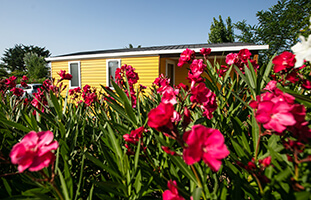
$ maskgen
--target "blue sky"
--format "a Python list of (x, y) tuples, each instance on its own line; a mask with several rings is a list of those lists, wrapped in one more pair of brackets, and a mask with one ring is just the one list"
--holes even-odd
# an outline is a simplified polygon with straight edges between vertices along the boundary
[(213, 18), (221, 15), (224, 20), (230, 15), (232, 22), (242, 21), (244, 19), (250, 24), (257, 24), (256, 12), (260, 10), (266, 10), (277, 3), (277, 0), (194, 0), (119, 0), (5, 0), (0, 0), (0, 56), (2, 57), (4, 50), (12, 47), (16, 44), (34, 45), (47, 48), (52, 54), (52, 56), (82, 51), (111, 49), (124, 48), (130, 43), (135, 46), (140, 45), (144, 47), (151, 46), (202, 43), (207, 41), (210, 28)]

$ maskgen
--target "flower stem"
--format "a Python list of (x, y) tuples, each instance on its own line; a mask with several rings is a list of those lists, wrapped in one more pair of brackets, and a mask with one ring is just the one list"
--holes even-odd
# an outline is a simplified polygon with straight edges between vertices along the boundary
[(198, 182), (198, 185), (201, 189), (202, 188), (202, 184), (195, 169), (193, 165), (191, 165), (191, 168), (194, 173), (196, 178)]

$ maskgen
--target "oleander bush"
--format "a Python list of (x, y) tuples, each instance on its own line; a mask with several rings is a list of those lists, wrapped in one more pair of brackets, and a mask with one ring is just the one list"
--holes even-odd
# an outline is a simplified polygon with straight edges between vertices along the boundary
[[(63, 84), (63, 80), (69, 80), (73, 77), (64, 71), (59, 71), (59, 80), (46, 80), (40, 90), (30, 99), (23, 97), (23, 91), (16, 87), (16, 76), (0, 81), (0, 127), (1, 131), (0, 162), (0, 195), (2, 199), (180, 199), (311, 199), (311, 150), (310, 146), (311, 132), (309, 123), (311, 106), (310, 93), (310, 46), (293, 47), (295, 54), (287, 52), (275, 56), (267, 65), (259, 66), (251, 58), (251, 54), (246, 48), (235, 54), (228, 54), (226, 58), (227, 66), (209, 62), (207, 58), (211, 50), (202, 48), (201, 52), (203, 59), (196, 59), (194, 50), (186, 49), (181, 55), (177, 66), (189, 68), (188, 79), (189, 85), (180, 84), (175, 86), (170, 86), (170, 80), (161, 74), (155, 81), (150, 89), (138, 84), (139, 76), (131, 65), (124, 65), (116, 71), (115, 80), (111, 80), (114, 89), (102, 86), (101, 91), (88, 85), (69, 90)], [(27, 84), (27, 77), (22, 77), (21, 84)], [(309, 48), (309, 51), (298, 51), (303, 48)], [(311, 40), (311, 35), (305, 43)]]

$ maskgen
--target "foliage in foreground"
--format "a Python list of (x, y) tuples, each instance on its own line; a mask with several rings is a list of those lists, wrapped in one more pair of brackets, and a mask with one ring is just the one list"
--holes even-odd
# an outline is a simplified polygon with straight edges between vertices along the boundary
[[(71, 75), (62, 70), (59, 74), (61, 78), (55, 82), (46, 79), (42, 89), (35, 94), (33, 99), (22, 98), (23, 91), (15, 88), (14, 77), (4, 80), (1, 88), (0, 113), (1, 144), (0, 148), (1, 176), (0, 192), (1, 198), (14, 199), (54, 199), (195, 199), (309, 199), (311, 195), (310, 158), (310, 142), (311, 134), (309, 126), (311, 102), (310, 97), (310, 63), (306, 62), (304, 68), (295, 66), (295, 55), (286, 53), (277, 56), (266, 65), (259, 67), (251, 58), (250, 52), (245, 49), (238, 54), (229, 54), (226, 59), (228, 66), (213, 65), (206, 60), (195, 59), (193, 51), (187, 49), (181, 55), (178, 65), (183, 68), (186, 63), (190, 63), (188, 77), (190, 88), (182, 84), (171, 88), (168, 78), (161, 76), (156, 79), (150, 93), (142, 86), (136, 86), (139, 78), (133, 67), (125, 65), (116, 71), (116, 82), (112, 82), (114, 90), (103, 86), (101, 92), (87, 85), (82, 88), (69, 90), (64, 98), (59, 94), (66, 89), (62, 84), (62, 80), (71, 79)], [(202, 49), (203, 58), (207, 58), (211, 49)], [(27, 85), (27, 78), (22, 79)], [(71, 103), (73, 98), (77, 103)]]

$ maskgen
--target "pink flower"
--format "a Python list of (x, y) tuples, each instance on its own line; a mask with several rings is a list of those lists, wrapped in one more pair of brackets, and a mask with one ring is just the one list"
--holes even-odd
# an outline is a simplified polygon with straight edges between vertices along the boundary
[(157, 86), (166, 86), (170, 84), (170, 79), (166, 78), (163, 74), (160, 74), (159, 77), (154, 80), (153, 84), (155, 84)]
[(24, 81), (28, 81), (29, 79), (27, 76), (23, 75), (22, 80)]
[(168, 190), (165, 190), (163, 194), (163, 200), (184, 200), (184, 198), (180, 195), (179, 194), (177, 188), (177, 184), (175, 180), (174, 181), (170, 180), (169, 180), (167, 184), (168, 188)]
[(20, 96), (19, 97), (23, 96), (24, 91), (22, 90), (24, 89), (18, 88), (14, 88), (10, 90), (12, 92), (14, 92), (12, 93), (16, 96)]
[(172, 155), (176, 155), (176, 152), (171, 150), (170, 148), (165, 146), (161, 146), (162, 150), (168, 154)]
[(217, 109), (218, 105), (217, 106), (216, 96), (210, 89), (206, 95), (207, 99), (208, 100), (204, 102), (202, 108), (203, 106), (204, 111), (203, 116), (205, 116), (209, 119), (211, 119), (213, 117), (212, 113)]
[(59, 70), (61, 71), (57, 73), (61, 78), (61, 80), (71, 80), (72, 79), (72, 75), (68, 73), (67, 74), (65, 70)]
[(14, 145), (12, 149), (10, 154), (11, 162), (18, 165), (18, 170), (20, 173), (28, 168), (30, 172), (31, 171), (38, 171), (52, 164), (55, 159), (55, 155), (50, 151), (58, 149), (58, 142), (53, 140), (54, 137), (52, 131), (44, 131), (36, 133), (35, 131), (31, 131), (26, 135), (24, 137), (20, 142)]
[(247, 62), (250, 58), (251, 54), (249, 50), (247, 49), (241, 49), (238, 54), (238, 56), (241, 60), (243, 63), (247, 63)]
[(133, 144), (137, 144), (137, 143), (139, 140), (139, 138), (142, 138), (142, 134), (144, 131), (144, 127), (142, 126), (143, 127), (139, 127), (139, 128), (132, 131), (130, 132), (132, 133), (123, 135), (123, 137), (125, 141)]
[(236, 64), (238, 61), (239, 60), (238, 55), (237, 53), (229, 53), (226, 57), (226, 63), (229, 65)]
[(272, 80), (272, 81), (269, 82), (264, 89), (265, 90), (269, 90), (267, 91), (273, 92), (277, 87), (276, 88), (277, 84), (277, 81)]
[(26, 82), (22, 81), (21, 82), (21, 86), (25, 88), (26, 86), (27, 88), (28, 84)]
[(93, 102), (97, 101), (97, 97), (96, 93), (85, 93), (87, 94), (83, 94), (82, 96), (84, 99), (85, 104), (88, 106), (90, 106)]
[(161, 101), (162, 102), (166, 104), (168, 103), (173, 104), (173, 105), (177, 103), (176, 96), (177, 94), (178, 96), (179, 90), (177, 89), (174, 90), (171, 86), (165, 86), (160, 88), (156, 91), (160, 91), (161, 94), (163, 94)]
[(288, 103), (283, 101), (279, 101), (275, 103), (271, 101), (263, 101), (258, 104), (258, 108), (255, 117), (258, 122), (263, 124), (264, 128), (269, 129), (271, 129), (279, 133), (281, 133), (285, 130), (287, 126), (291, 126), (295, 124), (296, 122), (293, 115), (290, 111), (291, 111), (291, 107)]
[(263, 159), (264, 160), (259, 160), (259, 163), (264, 167), (268, 167), (271, 163), (271, 156), (269, 156)]
[(16, 86), (16, 81), (15, 83), (16, 77), (14, 76), (13, 76), (9, 77), (9, 78), (5, 80), (5, 83), (8, 87), (13, 88)]
[(302, 88), (309, 90), (311, 89), (311, 82), (309, 80), (305, 79), (303, 80), (302, 81), (302, 86), (301, 84)]
[(208, 101), (208, 98), (210, 91), (206, 86), (205, 83), (202, 82), (200, 83), (196, 86), (192, 88), (191, 87), (191, 92), (192, 96), (190, 98), (191, 102), (196, 103), (202, 104), (207, 101)]
[(195, 58), (195, 53), (194, 51), (187, 48), (187, 49), (182, 52), (179, 59), (178, 66), (181, 67), (185, 64), (189, 62)]
[(189, 79), (191, 83), (191, 85), (194, 85), (195, 83), (202, 82), (204, 80), (201, 76), (201, 75), (206, 67), (206, 65), (204, 64), (202, 59), (199, 60), (195, 59), (190, 66), (190, 72), (189, 70), (187, 79)]
[(194, 125), (191, 131), (184, 132), (183, 139), (186, 144), (187, 144), (187, 148), (184, 149), (183, 154), (183, 158), (186, 164), (191, 165), (198, 162), (202, 159), (213, 171), (218, 171), (221, 165), (221, 160), (229, 155), (229, 151), (224, 143), (224, 138), (222, 134), (216, 129), (208, 128), (202, 125)]
[(172, 104), (168, 104), (160, 103), (157, 107), (151, 110), (148, 115), (148, 126), (152, 128), (154, 128), (160, 131), (166, 128), (170, 128), (169, 129), (173, 128), (172, 122), (172, 118), (174, 113), (174, 107)]
[(200, 50), (200, 54), (205, 55), (203, 56), (208, 56), (211, 52), (211, 48), (203, 48)]
[(288, 74), (287, 75), (285, 79), (293, 83), (295, 83), (300, 80), (298, 76), (297, 78), (298, 74), (295, 70), (293, 70)]
[(274, 67), (274, 72), (277, 73), (283, 70), (289, 69), (294, 67), (296, 61), (295, 56), (295, 55), (289, 52), (286, 51), (281, 54), (273, 58), (272, 63), (273, 61)]
[(217, 69), (216, 71), (219, 77), (222, 77), (227, 70), (228, 70), (228, 67), (224, 65), (221, 65), (220, 69)]

